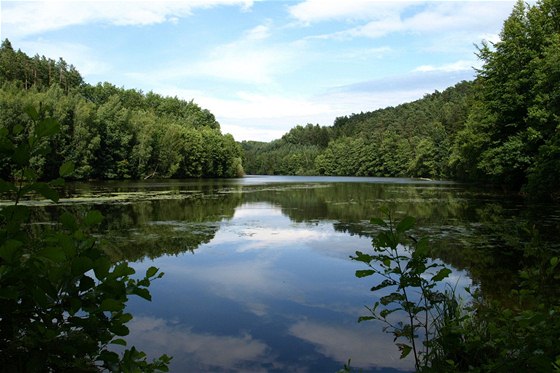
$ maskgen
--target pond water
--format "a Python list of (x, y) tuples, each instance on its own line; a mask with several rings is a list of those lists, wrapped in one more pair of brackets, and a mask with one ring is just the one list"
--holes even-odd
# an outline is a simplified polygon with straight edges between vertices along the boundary
[(511, 274), (498, 255), (489, 255), (490, 260), (479, 261), (481, 247), (494, 248), (513, 236), (521, 224), (537, 224), (544, 233), (557, 231), (560, 219), (558, 205), (525, 206), (523, 200), (514, 196), (450, 183), (407, 179), (308, 177), (274, 177), (270, 176), (228, 180), (71, 183), (57, 208), (36, 203), (36, 220), (50, 221), (64, 208), (79, 214), (94, 207), (103, 212), (105, 220), (99, 234), (105, 248), (114, 258), (131, 260), (140, 274), (152, 265), (160, 268), (166, 275), (151, 285), (152, 302), (131, 298), (128, 308), (135, 318), (130, 322), (129, 343), (153, 356), (165, 353), (173, 356), (171, 372), (337, 372), (350, 358), (352, 368), (365, 372), (396, 372), (413, 370), (413, 360), (401, 360), (391, 335), (384, 334), (377, 322), (356, 322), (377, 299), (370, 291), (372, 279), (358, 279), (353, 274), (361, 265), (348, 259), (357, 250), (368, 251), (375, 228), (368, 223), (370, 218), (380, 215), (379, 208), (387, 205), (400, 216), (411, 215), (418, 219), (414, 234), (429, 237), (439, 257), (456, 268), (448, 282), (460, 289), (475, 283), (488, 293), (501, 291)]

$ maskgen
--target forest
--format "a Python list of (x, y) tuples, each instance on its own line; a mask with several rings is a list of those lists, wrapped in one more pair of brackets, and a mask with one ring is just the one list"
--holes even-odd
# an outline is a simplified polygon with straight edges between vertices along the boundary
[(279, 139), (268, 143), (243, 141), (245, 171), (250, 174), (393, 176), (458, 180), (503, 186), (537, 198), (558, 198), (560, 191), (560, 59), (560, 26), (558, 1), (546, 0), (532, 6), (518, 1), (510, 16), (504, 23), (499, 42), (493, 43), (483, 41), (477, 48), (477, 56), (482, 62), (482, 67), (476, 71), (476, 79), (471, 82), (462, 82), (441, 92), (433, 92), (416, 101), (392, 107), (337, 118), (332, 126), (298, 125)]
[[(116, 179), (234, 177), (251, 174), (313, 175), (410, 177), (467, 181), (503, 186), (537, 198), (559, 198), (560, 190), (560, 66), (560, 26), (557, 1), (547, 0), (532, 6), (519, 1), (503, 26), (499, 43), (481, 41), (476, 53), (483, 63), (472, 82), (463, 81), (441, 92), (436, 91), (416, 101), (392, 107), (338, 117), (331, 126), (297, 125), (281, 138), (268, 143), (253, 141), (236, 142), (232, 136), (221, 133), (219, 124), (212, 113), (193, 102), (154, 93), (116, 87), (110, 83), (86, 84), (77, 69), (61, 58), (57, 61), (16, 51), (8, 40), (3, 41), (0, 50), (0, 126), (20, 140), (28, 136), (31, 120), (24, 114), (27, 107), (37, 107), (41, 118), (51, 117), (61, 124), (62, 130), (51, 142), (55, 156), (34, 158), (31, 163), (41, 179), (52, 178), (60, 166), (69, 160), (75, 164), (73, 179)], [(10, 163), (4, 161), (0, 167), (0, 178), (13, 177)]]
[[(241, 162), (241, 149), (232, 136), (222, 134), (214, 115), (191, 101), (186, 101), (173, 97), (165, 97), (152, 92), (144, 93), (138, 90), (119, 88), (107, 82), (94, 85), (86, 84), (77, 69), (61, 58), (57, 61), (38, 56), (30, 57), (21, 51), (15, 51), (8, 39), (2, 42), (0, 53), (0, 128), (5, 128), (17, 143), (28, 137), (31, 130), (32, 119), (24, 113), (31, 107), (38, 111), (40, 119), (51, 118), (61, 124), (61, 131), (47, 144), (54, 150), (53, 156), (45, 157), (38, 156), (31, 160), (31, 165), (39, 177), (46, 180), (56, 177), (59, 167), (66, 162), (73, 162), (75, 169), (70, 177), (74, 179), (119, 179), (225, 177), (235, 177), (243, 174)], [(4, 158), (0, 164), (0, 178), (9, 179), (13, 177), (13, 165)]]

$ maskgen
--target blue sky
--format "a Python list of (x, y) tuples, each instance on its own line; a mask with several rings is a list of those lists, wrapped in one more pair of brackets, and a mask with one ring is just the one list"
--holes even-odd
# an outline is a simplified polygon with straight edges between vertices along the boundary
[(14, 47), (32, 55), (39, 54), (55, 59), (61, 57), (76, 67), (89, 84), (106, 81), (120, 86), (193, 100), (216, 115), (224, 133), (231, 133), (236, 139), (269, 141), (278, 138), (297, 124), (331, 125), (336, 117), (403, 103), (474, 77), (473, 67), (480, 67), (475, 46), (483, 40), (497, 41), (503, 22), (511, 12), (515, 1), (409, 1), (337, 0), (260, 1), (254, 0), (113, 1), (1, 1), (1, 40), (8, 38)]

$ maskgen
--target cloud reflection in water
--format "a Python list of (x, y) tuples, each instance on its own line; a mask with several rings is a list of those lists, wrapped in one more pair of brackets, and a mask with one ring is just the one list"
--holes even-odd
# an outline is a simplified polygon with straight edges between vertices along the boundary
[(151, 264), (158, 267), (167, 274), (153, 285), (154, 306), (134, 305), (130, 341), (153, 356), (163, 353), (173, 354), (172, 371), (243, 371), (294, 372), (337, 371), (351, 358), (353, 367), (366, 371), (389, 372), (411, 369), (411, 362), (400, 360), (391, 336), (381, 332), (381, 326), (375, 323), (357, 324), (357, 318), (364, 313), (363, 305), (371, 303), (370, 283), (355, 278), (354, 272), (359, 267), (347, 257), (357, 249), (366, 250), (371, 246), (370, 239), (336, 231), (332, 221), (295, 223), (278, 207), (266, 202), (240, 205), (232, 218), (222, 222), (212, 241), (200, 246), (193, 255), (166, 256), (134, 265), (140, 273)]
[(204, 333), (195, 333), (190, 329), (180, 325), (171, 323), (162, 319), (143, 316), (134, 318), (129, 324), (131, 332), (129, 338), (139, 345), (151, 356), (158, 356), (164, 353), (173, 356), (173, 366), (188, 367), (192, 371), (241, 371), (248, 370), (257, 372), (254, 362), (259, 362), (259, 365), (267, 361), (267, 356), (270, 355), (270, 350), (266, 344), (253, 338), (247, 334), (236, 336), (221, 336)]

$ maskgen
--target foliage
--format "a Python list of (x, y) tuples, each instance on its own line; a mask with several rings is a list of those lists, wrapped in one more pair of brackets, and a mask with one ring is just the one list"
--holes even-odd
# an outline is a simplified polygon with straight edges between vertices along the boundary
[(252, 141), (245, 141), (240, 144), (243, 150), (243, 166), (246, 172), (250, 174), (289, 175), (312, 175), (317, 173), (315, 170), (315, 162), (316, 158), (321, 152), (321, 148), (317, 145), (302, 144), (294, 140), (288, 142), (285, 138), (268, 143)]
[[(483, 62), (474, 82), (462, 82), (442, 92), (435, 93), (413, 102), (383, 109), (336, 118), (332, 127), (297, 126), (280, 139), (268, 144), (244, 144), (247, 168), (250, 173), (279, 174), (310, 174), (368, 176), (401, 176), (446, 179), (457, 179), (499, 185), (511, 190), (521, 191), (536, 199), (558, 198), (560, 194), (560, 167), (558, 162), (560, 151), (560, 24), (560, 2), (556, 0), (541, 0), (532, 6), (519, 0), (503, 26), (498, 43), (483, 42), (478, 48), (477, 55)], [(314, 162), (293, 168), (287, 167), (286, 162), (297, 162), (299, 158), (290, 159), (288, 153), (300, 154), (301, 149), (289, 149), (294, 144), (316, 147)]]
[[(125, 324), (132, 319), (132, 315), (124, 311), (129, 295), (136, 295), (151, 301), (148, 289), (152, 280), (163, 276), (155, 267), (149, 268), (142, 279), (130, 278), (136, 272), (125, 262), (112, 263), (110, 259), (98, 246), (95, 238), (87, 232), (102, 221), (102, 216), (97, 210), (79, 218), (64, 212), (53, 226), (36, 232), (29, 225), (30, 210), (20, 202), (35, 194), (57, 203), (59, 197), (55, 188), (63, 182), (60, 178), (47, 183), (37, 181), (38, 175), (32, 164), (34, 158), (49, 155), (49, 141), (59, 133), (60, 125), (50, 118), (40, 120), (39, 114), (31, 108), (27, 112), (31, 120), (28, 134), (22, 140), (19, 135), (26, 129), (21, 125), (13, 126), (10, 133), (6, 128), (0, 129), (0, 152), (12, 162), (14, 181), (0, 180), (0, 192), (11, 194), (15, 204), (0, 209), (0, 365), (3, 371), (96, 371), (102, 369), (118, 372), (142, 372), (166, 371), (170, 358), (164, 355), (152, 362), (146, 361), (146, 355), (133, 347), (125, 350), (121, 357), (113, 351), (112, 345), (127, 345), (123, 338), (129, 331)], [(59, 169), (60, 176), (67, 176), (74, 171), (73, 163), (63, 163)]]
[[(24, 53), (14, 51), (9, 41), (5, 39), (0, 50), (0, 112), (0, 128), (5, 128), (9, 131), (16, 125), (23, 125), (24, 129), (18, 135), (23, 137), (30, 132), (31, 121), (25, 116), (24, 108), (28, 106), (39, 107), (39, 116), (43, 118), (52, 117), (60, 123), (61, 131), (49, 140), (54, 151), (47, 157), (39, 154), (33, 162), (40, 179), (55, 179), (58, 168), (65, 162), (73, 162), (76, 166), (70, 177), (76, 179), (121, 179), (126, 178), (143, 179), (153, 177), (165, 178), (174, 177), (192, 178), (207, 177), (237, 177), (243, 175), (241, 148), (232, 137), (221, 133), (219, 124), (209, 111), (201, 108), (192, 101), (181, 100), (176, 97), (164, 97), (152, 92), (145, 94), (137, 90), (118, 88), (109, 83), (93, 85), (85, 84), (81, 78), (71, 79), (72, 85), (66, 84), (65, 70), (57, 71), (59, 79), (29, 80), (25, 72), (28, 65), (40, 73), (45, 71), (49, 74), (51, 63), (38, 58), (37, 66), (31, 64)], [(12, 177), (9, 163), (6, 158), (0, 165), (0, 175), (5, 178)]]
[(556, 0), (541, 0), (532, 6), (518, 0), (509, 18), (504, 23), (499, 42), (492, 44), (485, 42), (479, 47), (478, 56), (485, 64), (478, 72), (476, 102), (473, 107), (467, 124), (457, 137), (453, 152), (453, 163), (456, 167), (456, 174), (472, 180), (489, 182), (506, 185), (516, 190), (526, 185), (528, 193), (537, 197), (550, 197), (558, 193), (557, 140), (560, 116), (560, 75), (557, 61), (560, 54), (560, 3)]
[(455, 135), (463, 126), (469, 110), (472, 83), (462, 82), (442, 92), (436, 92), (419, 100), (394, 107), (336, 118), (332, 127), (321, 127), (317, 125), (296, 126), (280, 139), (268, 143), (250, 142), (243, 142), (242, 146), (245, 154), (244, 165), (249, 174), (313, 174), (343, 176), (403, 176), (437, 178), (445, 178), (450, 176), (449, 161), (451, 145)]
[[(378, 282), (370, 289), (382, 296), (369, 310), (370, 315), (360, 317), (359, 321), (378, 320), (385, 324), (385, 330), (393, 334), (402, 358), (413, 352), (417, 371), (444, 372), (506, 372), (517, 371), (548, 372), (558, 368), (559, 347), (557, 341), (560, 334), (560, 297), (557, 286), (560, 275), (560, 262), (557, 249), (549, 247), (539, 239), (538, 233), (532, 232), (530, 241), (509, 242), (524, 254), (523, 267), (519, 269), (517, 284), (513, 287), (509, 296), (500, 298), (489, 296), (478, 289), (470, 293), (472, 298), (469, 303), (463, 303), (453, 291), (441, 291), (438, 285), (451, 271), (444, 266), (438, 266), (427, 260), (427, 250), (424, 239), (414, 240), (405, 233), (413, 226), (414, 219), (408, 216), (396, 224), (389, 214), (388, 222), (375, 218), (371, 222), (383, 227), (373, 241), (373, 254), (358, 252), (352, 259), (368, 264), (369, 269), (356, 271), (356, 277), (374, 276)], [(406, 322), (397, 316), (404, 313)], [(411, 294), (416, 289), (415, 299)], [(422, 346), (416, 340), (422, 340)]]
[(450, 336), (442, 333), (445, 328), (456, 316), (454, 299), (447, 291), (443, 292), (438, 286), (452, 271), (441, 264), (428, 260), (428, 245), (426, 240), (407, 239), (408, 231), (414, 226), (415, 220), (409, 216), (396, 223), (390, 213), (386, 210), (388, 221), (377, 218), (370, 221), (384, 229), (373, 238), (373, 253), (369, 254), (358, 251), (352, 259), (366, 264), (370, 269), (356, 271), (356, 277), (360, 278), (374, 276), (377, 282), (370, 290), (384, 295), (370, 307), (366, 307), (371, 315), (359, 317), (359, 321), (378, 320), (385, 324), (384, 330), (392, 334), (401, 353), (401, 358), (406, 358), (412, 351), (417, 371), (429, 368), (439, 353), (438, 346), (442, 338)]

